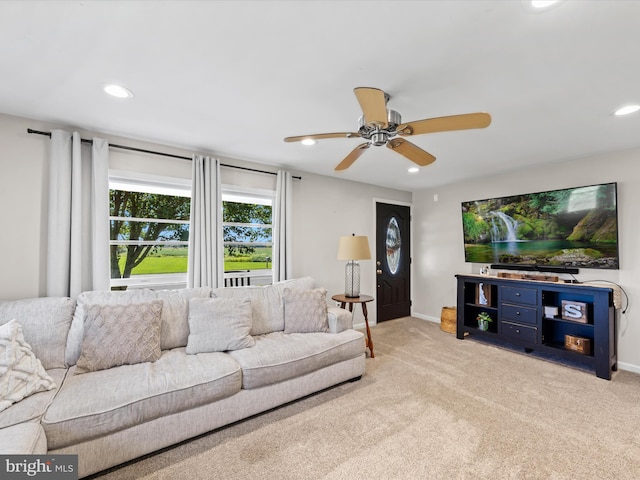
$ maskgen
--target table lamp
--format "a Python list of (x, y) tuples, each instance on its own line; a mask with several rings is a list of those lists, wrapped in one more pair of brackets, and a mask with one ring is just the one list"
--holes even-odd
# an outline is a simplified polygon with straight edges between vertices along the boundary
[(371, 256), (367, 236), (357, 236), (354, 234), (351, 236), (342, 236), (339, 240), (337, 260), (348, 260), (345, 269), (345, 297), (360, 297), (360, 266), (357, 260), (362, 260), (371, 259)]

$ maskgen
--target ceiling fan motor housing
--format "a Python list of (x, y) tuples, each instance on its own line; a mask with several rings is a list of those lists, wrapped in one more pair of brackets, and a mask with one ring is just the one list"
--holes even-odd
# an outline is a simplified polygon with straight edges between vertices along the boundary
[(385, 145), (389, 139), (397, 135), (396, 129), (401, 123), (401, 116), (396, 110), (387, 109), (387, 116), (388, 126), (385, 128), (381, 128), (376, 125), (369, 125), (365, 123), (364, 115), (359, 117), (358, 121), (359, 127), (359, 132), (363, 138), (370, 140), (373, 145), (378, 146)]

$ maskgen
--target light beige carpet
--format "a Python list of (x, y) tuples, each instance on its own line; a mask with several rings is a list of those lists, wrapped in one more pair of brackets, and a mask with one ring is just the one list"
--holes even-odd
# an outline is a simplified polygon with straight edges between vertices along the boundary
[(325, 479), (640, 479), (640, 375), (622, 371), (615, 373), (611, 382), (598, 378), (593, 374), (468, 339), (461, 341), (439, 329), (439, 325), (417, 319), (405, 318), (382, 323), (372, 329), (376, 358), (367, 358), (367, 371), (362, 380), (337, 387), (178, 446), (99, 476), (100, 480), (143, 479)]

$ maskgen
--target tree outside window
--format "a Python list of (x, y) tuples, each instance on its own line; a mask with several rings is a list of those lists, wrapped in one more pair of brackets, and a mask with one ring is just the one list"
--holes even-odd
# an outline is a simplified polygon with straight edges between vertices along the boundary
[(272, 208), (270, 199), (259, 199), (248, 197), (244, 199), (236, 197), (235, 201), (223, 200), (223, 224), (224, 262), (225, 272), (248, 270), (263, 270), (271, 268), (272, 254)]
[(110, 194), (110, 259), (112, 279), (127, 279), (134, 275), (183, 274), (187, 273), (190, 197), (111, 189)]
[[(125, 289), (131, 286), (147, 286), (152, 285), (156, 288), (179, 288), (186, 285), (186, 276), (188, 265), (188, 252), (190, 205), (190, 193), (187, 188), (167, 185), (156, 188), (134, 180), (118, 180), (112, 184), (110, 191), (110, 260), (112, 289)], [(260, 194), (237, 192), (223, 192), (223, 217), (224, 271), (229, 272), (260, 270), (265, 273), (256, 276), (269, 278), (272, 265), (272, 197), (268, 192)]]

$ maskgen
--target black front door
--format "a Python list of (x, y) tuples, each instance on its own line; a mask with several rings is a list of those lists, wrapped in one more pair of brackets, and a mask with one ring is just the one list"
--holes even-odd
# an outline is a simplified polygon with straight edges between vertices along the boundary
[(411, 296), (410, 280), (411, 276), (410, 237), (410, 207), (383, 203), (376, 203), (376, 233), (377, 313), (377, 322), (411, 315)]

